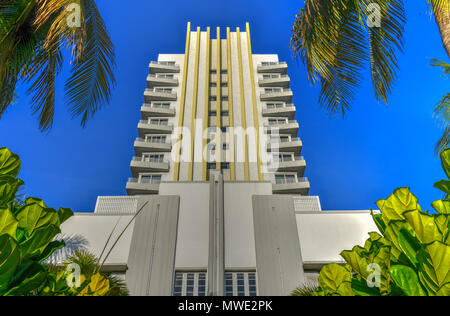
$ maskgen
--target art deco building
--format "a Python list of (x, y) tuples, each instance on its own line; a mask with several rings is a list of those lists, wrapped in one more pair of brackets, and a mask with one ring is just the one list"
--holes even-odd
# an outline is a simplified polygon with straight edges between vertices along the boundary
[(112, 231), (112, 240), (132, 221), (106, 261), (105, 270), (124, 276), (133, 295), (287, 295), (301, 284), (316, 281), (319, 268), (328, 262), (342, 262), (339, 252), (365, 240), (368, 231), (376, 231), (368, 211), (322, 211), (318, 197), (308, 196), (310, 184), (304, 176), (306, 162), (301, 156), (302, 142), (298, 137), (299, 124), (295, 118), (296, 108), (294, 104), (286, 62), (280, 61), (277, 54), (253, 54), (249, 26), (244, 29), (192, 30), (189, 22), (184, 54), (159, 54), (158, 60), (150, 63), (143, 104), (140, 108), (142, 119), (137, 125), (138, 135), (134, 144), (135, 156), (130, 163), (132, 177), (126, 183), (127, 197), (99, 197), (94, 214), (77, 214), (65, 224), (62, 230), (84, 235), (89, 241), (91, 250), (99, 255)]

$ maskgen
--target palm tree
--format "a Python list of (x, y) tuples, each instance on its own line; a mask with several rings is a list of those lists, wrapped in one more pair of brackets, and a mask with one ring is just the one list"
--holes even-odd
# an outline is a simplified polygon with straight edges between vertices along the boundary
[(73, 117), (81, 117), (82, 127), (100, 109), (103, 104), (109, 102), (111, 95), (111, 89), (115, 83), (114, 73), (115, 59), (114, 49), (103, 20), (94, 0), (0, 0), (0, 119), (12, 102), (16, 85), (20, 81), (30, 83), (29, 92), (32, 96), (32, 111), (39, 114), (39, 126), (42, 131), (52, 128), (55, 105), (55, 80), (61, 69), (64, 51), (71, 50), (71, 74), (65, 85), (66, 98), (69, 110)]
[(313, 296), (313, 294), (316, 290), (318, 287), (319, 286), (309, 283), (305, 283), (307, 284), (304, 284), (293, 291), (290, 296)]
[[(435, 147), (435, 151), (436, 155), (449, 147), (450, 141), (450, 93), (447, 93), (437, 104), (434, 109), (434, 116), (438, 118), (442, 126), (444, 131), (442, 136), (437, 143)], [(431, 65), (435, 67), (439, 67), (443, 69), (445, 78), (448, 79), (450, 78), (450, 64), (434, 59), (432, 59)]]
[[(362, 72), (368, 63), (374, 91), (377, 102), (388, 103), (388, 97), (391, 92), (398, 68), (397, 55), (403, 48), (403, 37), (406, 18), (403, 0), (329, 0), (325, 1), (305, 0), (305, 5), (297, 16), (293, 26), (291, 44), (295, 56), (301, 58), (306, 66), (309, 78), (312, 83), (320, 82), (321, 86), (319, 102), (331, 116), (340, 112), (343, 116), (350, 108), (356, 92), (361, 82)], [(450, 0), (427, 0), (439, 27), (445, 48), (450, 58)]]
[[(88, 279), (89, 279), (100, 270), (97, 257), (85, 249), (77, 249), (72, 256), (68, 257), (61, 266), (56, 265), (52, 264), (48, 264), (47, 266), (50, 272), (56, 273), (62, 269), (66, 269), (69, 264), (77, 264), (80, 268), (80, 273), (84, 275)], [(107, 295), (112, 296), (129, 296), (129, 291), (124, 280), (114, 275), (100, 271), (105, 278), (109, 280), (110, 289)]]

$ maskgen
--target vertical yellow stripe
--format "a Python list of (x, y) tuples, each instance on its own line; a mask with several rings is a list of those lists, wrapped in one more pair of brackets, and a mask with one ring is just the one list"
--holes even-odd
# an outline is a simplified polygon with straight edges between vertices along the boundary
[(252, 91), (253, 111), (254, 125), (256, 134), (257, 148), (256, 147), (257, 153), (257, 164), (259, 180), (263, 182), (263, 175), (261, 171), (260, 143), (259, 124), (258, 112), (256, 95), (255, 86), (255, 82), (254, 69), (252, 53), (251, 42), (249, 23), (247, 21), (246, 26), (248, 53), (249, 64), (251, 81)]
[(230, 29), (228, 26), (227, 31), (227, 58), (228, 80), (228, 97), (229, 119), (229, 140), (230, 162), (230, 177), (231, 181), (235, 181), (235, 159), (234, 138), (234, 133), (233, 126), (234, 128), (233, 105), (233, 100), (232, 95), (233, 97), (232, 84), (232, 74), (231, 51), (231, 44)]
[(194, 156), (194, 152), (195, 130), (195, 121), (197, 110), (198, 88), (199, 67), (200, 41), (200, 37), (201, 33), (200, 31), (200, 27), (197, 27), (196, 49), (195, 60), (195, 73), (194, 77), (193, 96), (192, 110), (191, 129), (191, 154), (188, 171), (188, 182), (193, 180)]
[[(183, 125), (184, 113), (186, 90), (187, 80), (187, 76), (189, 57), (190, 37), (191, 27), (191, 23), (188, 21), (187, 28), (186, 43), (185, 50), (182, 87), (182, 90), (180, 102), (180, 107), (179, 120), (178, 124), (179, 130)], [(174, 181), (179, 181), (179, 171), (180, 165), (179, 161), (180, 157), (180, 151), (181, 129), (177, 132), (177, 140), (175, 146), (176, 160), (174, 166)]]
[(245, 154), (244, 175), (245, 181), (249, 181), (249, 173), (248, 152), (248, 148), (246, 130), (247, 129), (246, 124), (245, 98), (244, 93), (243, 69), (242, 58), (241, 37), (240, 30), (239, 26), (236, 30), (237, 37), (239, 66), (240, 86), (241, 108), (241, 112), (242, 128), (244, 131), (244, 146)]
[[(210, 75), (211, 53), (210, 28), (210, 27), (207, 27), (206, 50), (206, 64), (205, 87), (205, 92), (203, 125), (204, 129), (203, 132), (207, 132), (209, 124), (209, 95)], [(207, 164), (206, 157), (203, 156), (205, 150), (207, 146), (207, 139), (203, 136), (203, 142), (202, 153), (203, 165), (202, 167), (203, 173), (202, 177), (203, 181), (207, 181)]]
[(217, 71), (216, 69), (217, 77), (217, 85), (216, 89), (217, 93), (216, 102), (216, 128), (217, 134), (216, 143), (216, 169), (221, 171), (222, 153), (221, 122), (221, 64), (221, 44), (220, 27), (217, 27)]

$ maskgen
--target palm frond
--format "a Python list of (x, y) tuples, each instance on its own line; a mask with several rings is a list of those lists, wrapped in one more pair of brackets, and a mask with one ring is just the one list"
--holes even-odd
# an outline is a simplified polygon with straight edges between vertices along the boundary
[(316, 290), (318, 286), (309, 283), (305, 283), (307, 284), (304, 284), (293, 291), (290, 296), (313, 296), (313, 294)]
[(115, 65), (115, 56), (113, 46), (102, 18), (98, 10), (97, 6), (93, 0), (80, 0), (82, 11), (84, 14), (84, 18), (86, 37), (87, 41), (81, 54), (75, 58), (72, 70), (72, 74), (65, 85), (66, 93), (71, 112), (74, 117), (81, 116), (81, 123), (84, 127), (86, 123), (100, 108), (103, 104), (110, 102), (111, 93), (111, 89), (115, 84), (115, 80), (113, 69)]
[(448, 148), (449, 148), (450, 140), (450, 127), (446, 127), (444, 130), (442, 137), (439, 139), (435, 146), (435, 154), (437, 157), (440, 153)]
[[(344, 115), (350, 107), (361, 81), (362, 71), (369, 60), (375, 95), (377, 99), (387, 102), (387, 98), (391, 91), (397, 68), (397, 61), (396, 54), (403, 48), (403, 35), (405, 20), (405, 13), (402, 0), (334, 0), (324, 1), (306, 0), (304, 7), (296, 17), (292, 31), (291, 46), (296, 57), (301, 58), (307, 69), (309, 79), (313, 83), (320, 81), (322, 87), (318, 103), (331, 115), (340, 112)], [(366, 24), (368, 16), (369, 5), (374, 3), (379, 5), (381, 12), (380, 21), (382, 26), (378, 28), (369, 28)]]

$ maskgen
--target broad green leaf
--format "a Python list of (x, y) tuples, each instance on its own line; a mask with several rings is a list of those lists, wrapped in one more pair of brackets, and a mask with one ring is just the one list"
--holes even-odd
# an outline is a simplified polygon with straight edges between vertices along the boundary
[(450, 229), (450, 214), (433, 214), (433, 217), (438, 230), (443, 237), (442, 241), (445, 242), (445, 241)]
[[(410, 226), (406, 220), (397, 220), (395, 221), (390, 221), (388, 226), (387, 224), (385, 232), (385, 238), (389, 240), (395, 248), (399, 251), (401, 251), (398, 241), (399, 232), (401, 228), (404, 228), (408, 230), (412, 230), (411, 226)], [(396, 254), (395, 250), (393, 248), (393, 253)]]
[(405, 218), (412, 228), (416, 236), (420, 242), (424, 244), (428, 244), (434, 241), (442, 241), (443, 237), (438, 228), (434, 220), (434, 217), (425, 213), (417, 211), (409, 211), (404, 213)]
[(424, 290), (420, 284), (418, 277), (415, 271), (411, 268), (406, 266), (400, 265), (395, 265), (391, 267), (390, 272), (392, 278), (397, 286), (408, 296), (425, 296), (428, 294)]
[(446, 200), (437, 200), (432, 203), (432, 207), (437, 211), (442, 214), (450, 214), (450, 201)]
[(344, 258), (347, 263), (353, 268), (351, 269), (363, 278), (367, 280), (367, 276), (371, 273), (368, 270), (368, 266), (371, 262), (368, 262), (367, 258), (363, 257), (362, 253), (364, 253), (365, 249), (359, 246), (355, 246), (351, 251), (349, 250), (342, 251), (340, 255)]
[(422, 248), (418, 253), (419, 267), (419, 277), (422, 284), (427, 288), (428, 292), (436, 293), (443, 287), (450, 282), (450, 246), (438, 241), (436, 241)]
[(450, 283), (448, 283), (446, 284), (440, 288), (440, 289), (436, 294), (436, 296), (446, 296), (446, 297), (450, 296)]
[(61, 224), (66, 221), (66, 220), (72, 216), (73, 216), (73, 213), (71, 209), (67, 208), (59, 208), (57, 212)]
[(421, 245), (419, 241), (410, 231), (403, 227), (399, 230), (398, 242), (399, 246), (402, 251), (408, 258), (412, 265), (417, 269), (418, 267), (417, 252), (421, 249)]
[(381, 295), (379, 289), (375, 287), (369, 287), (366, 280), (365, 280), (361, 278), (353, 278), (351, 281), (351, 286), (352, 290), (356, 295), (361, 296), (379, 296)]
[(450, 180), (443, 180), (436, 182), (434, 185), (434, 187), (442, 191), (447, 194), (450, 194)]
[(52, 209), (44, 207), (43, 203), (36, 201), (29, 203), (30, 199), (27, 199), (26, 204), (22, 207), (21, 207), (16, 216), (16, 217), (19, 222), (19, 227), (24, 229), (30, 236), (33, 232), (41, 227), (45, 226), (49, 224), (59, 226), (60, 224), (58, 215), (56, 211)]
[(386, 225), (383, 220), (382, 218), (382, 214), (374, 214), (372, 210), (371, 211), (371, 215), (379, 231), (384, 235)]
[(392, 195), (385, 200), (380, 200), (376, 202), (377, 205), (382, 213), (382, 217), (386, 225), (393, 220), (404, 220), (403, 214), (405, 211), (416, 210), (422, 210), (418, 203), (418, 199), (410, 192), (409, 188), (399, 188), (394, 191)]
[(109, 280), (107, 279), (99, 273), (97, 273), (91, 277), (90, 282), (87, 287), (86, 287), (81, 291), (79, 295), (88, 295), (99, 296), (103, 296), (109, 291), (110, 287)]
[(17, 192), (20, 186), (24, 184), (22, 180), (18, 179), (15, 177), (7, 175), (0, 175), (0, 206), (5, 206), (14, 199)]
[(41, 227), (33, 231), (32, 235), (30, 236), (24, 241), (20, 243), (21, 252), (23, 257), (34, 258), (35, 260), (41, 256), (44, 250), (57, 234), (61, 232), (59, 226), (49, 224), (49, 225)]
[(450, 179), (450, 149), (446, 149), (440, 153), (441, 163), (442, 167), (446, 174), (448, 179)]
[(21, 296), (33, 294), (33, 292), (37, 290), (43, 286), (47, 278), (47, 273), (43, 266), (35, 262), (29, 265), (25, 272), (21, 275), (20, 279), (17, 279), (5, 295), (16, 296)]
[(9, 282), (12, 278), (16, 269), (20, 262), (20, 251), (17, 243), (12, 237), (7, 234), (2, 234), (0, 237), (0, 294), (6, 290)]
[(0, 208), (0, 235), (4, 234), (8, 234), (12, 237), (15, 238), (18, 224), (18, 222), (13, 215), (9, 209), (10, 208)]
[(7, 148), (0, 148), (0, 175), (9, 175), (15, 177), (19, 176), (18, 175), (20, 170), (21, 164), (20, 157), (19, 159), (18, 155), (14, 154)]
[(351, 279), (350, 272), (344, 267), (340, 265), (334, 263), (330, 264), (324, 266), (321, 270), (319, 277), (319, 281), (320, 287), (331, 293), (336, 293), (343, 284), (345, 282), (349, 283)]
[(40, 262), (41, 262), (45, 260), (52, 255), (55, 251), (64, 247), (65, 246), (65, 242), (62, 240), (57, 240), (49, 243), (44, 249), (41, 254), (38, 258), (35, 259)]

